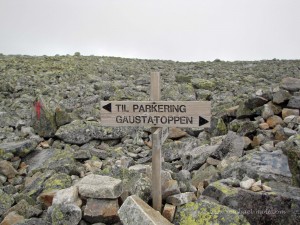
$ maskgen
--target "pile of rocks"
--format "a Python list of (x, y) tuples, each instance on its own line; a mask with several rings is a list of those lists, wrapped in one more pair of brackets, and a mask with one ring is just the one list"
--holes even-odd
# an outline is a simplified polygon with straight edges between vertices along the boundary
[[(178, 90), (184, 89), (179, 99), (186, 100), (211, 98), (214, 102), (214, 115), (210, 129), (171, 129), (169, 136), (162, 148), (163, 161), (162, 182), (163, 208), (161, 214), (152, 209), (151, 182), (152, 173), (151, 164), (151, 137), (149, 128), (103, 127), (99, 118), (99, 101), (110, 99), (122, 100), (127, 99), (144, 100), (149, 93), (145, 90), (149, 83), (144, 76), (136, 80), (136, 91), (141, 94), (126, 92), (133, 87), (122, 84), (124, 77), (120, 75), (121, 67), (112, 71), (105, 67), (99, 72), (104, 80), (109, 84), (108, 74), (115, 72), (120, 82), (113, 89), (119, 91), (121, 98), (100, 82), (97, 76), (81, 77), (87, 92), (75, 85), (75, 93), (65, 82), (65, 77), (73, 77), (65, 72), (53, 75), (50, 67), (48, 72), (41, 73), (41, 78), (50, 77), (48, 88), (37, 86), (40, 91), (30, 94), (29, 89), (35, 87), (34, 83), (22, 79), (18, 80), (20, 86), (12, 87), (14, 80), (8, 76), (10, 71), (17, 73), (15, 62), (7, 63), (6, 67), (0, 67), (6, 78), (0, 86), (0, 98), (4, 99), (0, 108), (0, 224), (16, 224), (20, 225), (41, 224), (170, 224), (203, 224), (208, 223), (231, 224), (300, 224), (300, 118), (299, 114), (300, 102), (300, 79), (286, 76), (277, 86), (275, 80), (270, 89), (264, 87), (258, 90), (246, 89), (254, 95), (243, 96), (244, 101), (230, 99), (230, 106), (234, 103), (240, 104), (220, 112), (221, 93), (217, 92), (216, 80), (211, 79), (212, 70), (204, 76), (188, 76), (166, 72), (165, 85), (176, 83)], [(259, 67), (259, 63), (253, 62), (251, 68), (241, 64), (246, 71)], [(291, 76), (299, 77), (299, 70), (292, 66)], [(227, 66), (222, 62), (213, 62), (218, 70)], [(59, 91), (56, 97), (49, 91), (49, 87)], [(54, 60), (53, 68), (60, 68), (59, 62)], [(85, 69), (84, 59), (78, 58), (80, 64)], [(286, 68), (290, 68), (295, 62), (286, 62)], [(59, 80), (66, 89), (62, 90), (58, 86)], [(42, 85), (35, 75), (31, 78)], [(25, 72), (22, 66), (22, 70), (26, 75), (30, 70), (29, 66)], [(191, 70), (193, 65), (183, 65)], [(104, 63), (100, 60), (97, 69)], [(101, 95), (96, 95), (94, 91), (100, 91)], [(273, 61), (276, 65), (283, 62)], [(206, 64), (200, 65), (207, 70)], [(98, 62), (91, 60), (91, 64)]]

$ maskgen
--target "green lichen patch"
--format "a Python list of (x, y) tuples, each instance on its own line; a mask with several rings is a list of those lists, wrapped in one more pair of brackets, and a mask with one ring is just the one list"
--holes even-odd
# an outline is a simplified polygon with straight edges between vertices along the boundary
[(224, 225), (241, 224), (245, 225), (250, 223), (241, 215), (239, 215), (237, 211), (228, 207), (212, 202), (205, 200), (196, 203), (195, 202), (191, 202), (185, 205), (178, 208), (175, 218), (175, 224), (186, 225), (197, 225), (201, 224), (206, 225), (215, 224)]
[(51, 177), (45, 181), (44, 186), (44, 192), (46, 192), (56, 190), (64, 189), (69, 187), (72, 185), (72, 181), (70, 176), (66, 174), (62, 173), (57, 173), (59, 174), (55, 174)]

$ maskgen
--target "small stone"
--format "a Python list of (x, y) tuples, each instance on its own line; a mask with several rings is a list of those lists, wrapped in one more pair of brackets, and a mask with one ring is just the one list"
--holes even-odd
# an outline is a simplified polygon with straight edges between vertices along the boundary
[(181, 130), (180, 128), (176, 128), (172, 127), (173, 128), (169, 128), (169, 133), (168, 138), (173, 139), (178, 139), (183, 137), (187, 135), (187, 133), (186, 132)]
[(300, 96), (293, 96), (289, 101), (287, 106), (288, 108), (299, 109), (300, 107)]
[(244, 189), (249, 190), (251, 187), (255, 182), (255, 180), (253, 179), (247, 179), (249, 180), (241, 181), (240, 183), (240, 187)]
[(41, 141), (40, 146), (43, 148), (49, 148), (50, 146), (48, 142), (46, 141), (42, 142)]
[(190, 202), (196, 201), (197, 199), (194, 193), (192, 192), (184, 192), (186, 193), (175, 194), (177, 195), (169, 196), (166, 201), (166, 202), (176, 206), (179, 206), (187, 203)]
[(284, 108), (282, 111), (282, 118), (284, 119), (289, 116), (293, 115), (295, 116), (299, 116), (299, 109), (294, 109)]
[(269, 129), (269, 127), (268, 123), (261, 123), (260, 125), (259, 123), (259, 128), (263, 130), (265, 130)]
[(265, 104), (263, 107), (261, 115), (262, 115), (262, 116), (265, 120), (274, 115), (274, 112), (272, 106), (269, 104)]
[(263, 184), (262, 187), (263, 191), (270, 192), (272, 191), (272, 188), (268, 186)]
[(53, 199), (57, 192), (57, 190), (51, 190), (53, 191), (49, 191), (41, 193), (38, 197), (37, 200), (44, 205), (44, 206), (49, 207), (52, 205)]
[(286, 127), (284, 129), (283, 127), (284, 134), (288, 137), (292, 136), (298, 133), (297, 132), (297, 131), (294, 130)]
[(261, 186), (262, 184), (261, 180), (260, 180), (256, 182), (251, 186)]
[(9, 179), (14, 178), (18, 173), (12, 165), (11, 163), (5, 160), (1, 160), (3, 161), (0, 161), (0, 174), (4, 175), (5, 176)]
[(257, 185), (252, 185), (251, 187), (251, 191), (257, 192), (262, 191), (262, 187)]
[(208, 157), (206, 161), (208, 164), (216, 166), (219, 164), (220, 164), (221, 161), (213, 158), (212, 157)]
[(162, 214), (162, 216), (163, 216), (171, 222), (174, 220), (175, 213), (176, 209), (176, 206), (168, 204), (165, 204)]
[(267, 119), (267, 123), (271, 129), (272, 128), (273, 128), (277, 125), (283, 124), (283, 119), (282, 121), (281, 117), (275, 115), (270, 117)]

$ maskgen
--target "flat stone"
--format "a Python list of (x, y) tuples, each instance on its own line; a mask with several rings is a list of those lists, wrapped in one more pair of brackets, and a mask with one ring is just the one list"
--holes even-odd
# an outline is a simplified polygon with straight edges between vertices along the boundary
[(120, 208), (118, 212), (120, 219), (124, 225), (135, 225), (139, 224), (156, 225), (170, 225), (172, 224), (157, 211), (156, 211), (138, 197), (134, 195), (133, 196), (129, 196), (125, 201)]
[(163, 209), (162, 216), (169, 220), (171, 222), (173, 222), (176, 210), (176, 206), (169, 204), (165, 204), (164, 208)]
[(109, 224), (116, 223), (119, 221), (118, 211), (119, 209), (118, 200), (116, 199), (111, 200), (105, 199), (97, 199), (89, 198), (87, 201), (86, 207), (84, 209), (84, 213), (83, 218), (88, 222), (93, 224), (98, 222), (109, 223)]
[(193, 193), (195, 192), (184, 192), (186, 193), (175, 194), (177, 195), (169, 196), (166, 201), (166, 202), (176, 206), (179, 206), (187, 203), (190, 202), (196, 201), (196, 199), (197, 199), (195, 194)]
[(79, 190), (79, 194), (85, 197), (92, 198), (101, 198), (114, 199), (119, 197), (122, 193), (122, 181), (111, 177), (98, 175), (91, 174), (83, 178), (77, 183), (74, 185), (77, 186)]

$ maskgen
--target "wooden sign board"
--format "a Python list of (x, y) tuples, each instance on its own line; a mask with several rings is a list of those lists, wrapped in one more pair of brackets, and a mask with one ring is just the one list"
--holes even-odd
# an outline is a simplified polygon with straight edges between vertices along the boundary
[(211, 102), (207, 101), (101, 101), (101, 124), (107, 126), (144, 126), (149, 125), (159, 127), (197, 127), (201, 126), (206, 127), (210, 127), (211, 107)]

